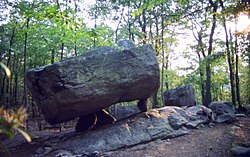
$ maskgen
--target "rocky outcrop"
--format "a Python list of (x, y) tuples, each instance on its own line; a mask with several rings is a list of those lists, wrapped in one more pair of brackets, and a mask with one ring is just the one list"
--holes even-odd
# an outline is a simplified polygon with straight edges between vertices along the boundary
[(155, 56), (156, 54), (151, 45), (146, 45), (136, 48), (131, 48), (131, 44), (129, 49), (121, 51), (111, 47), (103, 47), (84, 53), (83, 55), (67, 59), (64, 61), (38, 68), (29, 70), (26, 74), (26, 79), (29, 90), (37, 104), (39, 105), (44, 116), (47, 121), (52, 124), (63, 122), (82, 116), (86, 116), (90, 114), (98, 112), (111, 105), (121, 102), (126, 102), (136, 100), (141, 100), (138, 106), (142, 111), (146, 111), (146, 100), (159, 88), (159, 66)]
[(186, 106), (195, 106), (196, 104), (196, 98), (195, 91), (191, 83), (186, 86), (182, 86), (174, 89), (168, 90), (164, 92), (164, 105), (167, 106), (177, 106), (181, 107)]
[[(55, 156), (61, 153), (67, 153), (75, 155), (80, 155), (92, 153), (96, 151), (106, 151), (117, 150), (123, 148), (130, 147), (141, 144), (146, 143), (158, 139), (167, 139), (187, 134), (189, 130), (186, 128), (197, 128), (201, 124), (207, 123), (209, 119), (204, 112), (203, 114), (202, 106), (194, 106), (185, 110), (179, 107), (168, 106), (159, 109), (155, 109), (144, 113), (139, 113), (128, 118), (120, 121), (112, 125), (106, 125), (91, 131), (87, 131), (83, 133), (76, 133), (72, 131), (50, 134), (52, 135), (48, 136), (49, 133), (44, 133), (41, 135), (32, 135), (34, 138), (32, 144), (33, 150), (35, 146), (38, 147), (35, 152), (31, 152), (34, 154), (32, 155), (37, 154), (37, 156)], [(9, 149), (17, 147), (21, 145), (25, 148), (25, 143), (21, 143), (21, 141), (15, 140), (8, 143), (4, 143)]]
[(213, 111), (215, 117), (215, 121), (218, 123), (222, 123), (227, 122), (229, 123), (235, 121), (236, 119), (235, 109), (233, 103), (224, 101), (216, 101), (218, 102), (213, 102), (209, 104), (209, 108)]

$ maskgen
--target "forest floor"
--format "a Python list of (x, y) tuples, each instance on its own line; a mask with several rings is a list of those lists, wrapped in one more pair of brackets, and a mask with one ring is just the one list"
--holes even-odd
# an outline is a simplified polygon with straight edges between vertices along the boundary
[[(124, 149), (108, 152), (96, 153), (99, 155), (92, 155), (87, 157), (231, 157), (230, 149), (234, 146), (239, 145), (250, 147), (250, 116), (242, 118), (237, 118), (237, 121), (229, 124), (223, 123), (225, 124), (203, 125), (198, 128), (200, 129), (190, 129), (189, 134), (183, 136), (170, 139), (158, 140)], [(37, 148), (29, 147), (24, 149), (11, 151), (11, 157), (33, 157), (35, 156), (30, 154), (35, 152)], [(49, 154), (45, 157), (53, 157), (53, 154)], [(81, 157), (85, 157), (87, 156), (82, 155)]]
[(107, 153), (108, 156), (117, 157), (232, 157), (230, 150), (232, 147), (238, 145), (243, 146), (250, 147), (250, 117), (245, 118), (238, 118), (236, 122), (229, 124), (216, 124), (213, 126), (204, 125), (198, 129), (192, 130), (191, 129), (189, 134), (179, 137), (170, 139), (162, 140), (157, 140), (146, 144), (140, 145), (134, 147)]

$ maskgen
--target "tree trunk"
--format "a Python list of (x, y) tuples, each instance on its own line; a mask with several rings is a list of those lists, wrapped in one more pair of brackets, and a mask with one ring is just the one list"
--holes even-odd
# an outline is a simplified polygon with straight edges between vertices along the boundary
[(244, 107), (241, 105), (240, 96), (240, 88), (239, 73), (239, 64), (238, 49), (238, 45), (237, 30), (237, 19), (235, 15), (235, 28), (236, 26), (235, 31), (235, 50), (234, 50), (236, 58), (234, 59), (236, 59), (235, 64), (236, 68), (235, 66), (236, 70), (235, 72), (236, 86), (236, 97), (239, 107), (240, 108)]
[[(208, 60), (206, 64), (206, 85), (205, 98), (204, 105), (207, 106), (212, 102), (211, 85), (211, 64), (209, 60)], [(208, 56), (212, 54), (213, 42), (213, 37), (216, 26), (216, 16), (217, 8), (218, 6), (216, 2), (215, 3), (211, 0), (209, 0), (209, 2), (211, 5), (213, 10), (213, 14), (212, 25), (210, 34), (209, 38), (208, 55)]]
[[(77, 0), (74, 1), (75, 9), (75, 20), (74, 18), (75, 26), (75, 34), (74, 32), (75, 36), (75, 40), (76, 40), (76, 36), (77, 32), (76, 34), (77, 30), (77, 26), (76, 17), (78, 9), (77, 6), (78, 8), (77, 2), (78, 4)], [(77, 43), (78, 42), (74, 41), (74, 48), (75, 56), (77, 56)]]
[(64, 48), (64, 43), (62, 43), (61, 48), (61, 62), (63, 60)]
[(119, 27), (122, 21), (124, 12), (124, 7), (123, 5), (122, 11), (120, 15), (120, 19), (117, 25), (117, 27), (115, 31), (115, 43), (118, 43), (118, 33)]
[(155, 21), (156, 33), (156, 39), (155, 44), (156, 42), (155, 47), (157, 55), (156, 53), (157, 56), (159, 53), (160, 40), (158, 39), (159, 37), (159, 29), (158, 20), (158, 16), (155, 16), (155, 19), (156, 23)]
[[(163, 90), (164, 84), (164, 70), (168, 70), (166, 69), (165, 68), (165, 58), (164, 43), (164, 27), (165, 29), (164, 22), (164, 17), (165, 16), (161, 15), (161, 39), (162, 45), (161, 43), (162, 57), (162, 74), (161, 74), (162, 76), (161, 81), (162, 85), (161, 86), (161, 90), (162, 102), (164, 102)], [(161, 10), (163, 13), (163, 6), (161, 6)]]
[(143, 22), (142, 30), (143, 34), (143, 44), (146, 44), (147, 39), (146, 28), (146, 20), (145, 11), (143, 11), (143, 16), (142, 14)]
[(56, 50), (52, 49), (51, 54), (51, 63), (52, 65), (55, 61), (55, 51)]
[(203, 80), (204, 76), (203, 69), (202, 68), (201, 57), (199, 53), (200, 52), (197, 52), (199, 61), (199, 69), (200, 81), (201, 89), (201, 93), (202, 99), (201, 97), (202, 101), (201, 99), (202, 104), (205, 104), (205, 91), (204, 78)]
[(130, 0), (128, 2), (128, 29), (129, 35), (128, 33), (129, 37), (129, 40), (133, 39), (132, 38), (131, 33), (131, 25), (130, 21), (131, 23), (130, 18), (131, 14), (130, 7)]
[(156, 108), (160, 107), (159, 104), (157, 96), (158, 92), (158, 89), (155, 93), (155, 95), (154, 93), (152, 97), (153, 101), (153, 105), (152, 108)]
[[(29, 25), (29, 20), (31, 19), (27, 18), (26, 27), (27, 30), (26, 29), (25, 34), (24, 49), (24, 63), (23, 68), (24, 68), (23, 73), (25, 76), (26, 71), (27, 59), (27, 46), (28, 34), (27, 29), (28, 31)], [(26, 79), (24, 76), (24, 104), (27, 109), (28, 109), (28, 103), (27, 92)]]
[(16, 55), (16, 60), (15, 58), (16, 61), (14, 73), (14, 83), (15, 81), (14, 88), (14, 102), (16, 106), (18, 103), (18, 93), (17, 95), (18, 91), (18, 78), (19, 64), (18, 59), (19, 61), (19, 57), (20, 56)]
[[(226, 51), (228, 63), (230, 75), (230, 79), (231, 91), (231, 99), (233, 104), (236, 105), (235, 94), (234, 78), (233, 67), (232, 61), (231, 58), (232, 57), (230, 53), (230, 49), (228, 35), (227, 29), (225, 16), (223, 16), (223, 25), (226, 37)], [(222, 8), (222, 10), (224, 10), (224, 6), (222, 0), (220, 0), (220, 4)]]
[(211, 86), (211, 70), (210, 63), (207, 63), (206, 66), (206, 89), (205, 96), (204, 105), (207, 106), (212, 102)]

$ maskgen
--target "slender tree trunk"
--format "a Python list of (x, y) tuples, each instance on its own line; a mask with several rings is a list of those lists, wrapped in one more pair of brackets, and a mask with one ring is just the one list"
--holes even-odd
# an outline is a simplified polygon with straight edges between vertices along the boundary
[[(206, 85), (205, 98), (204, 105), (207, 106), (212, 102), (211, 84), (211, 65), (210, 61), (207, 61), (206, 66)], [(208, 56), (212, 54), (213, 42), (213, 36), (215, 31), (216, 25), (216, 17), (217, 7), (218, 7), (217, 3), (212, 1), (213, 0), (209, 0), (209, 4), (210, 3), (212, 7), (213, 13), (212, 25), (210, 34), (209, 38), (208, 55)]]
[[(68, 21), (66, 20), (65, 20), (63, 16), (62, 11), (60, 11), (60, 5), (59, 0), (57, 0), (55, 1), (60, 14), (62, 17), (62, 21), (65, 22), (66, 21), (66, 26)], [(60, 60), (62, 61), (63, 60), (64, 50), (65, 43), (64, 43), (62, 39), (61, 44), (61, 53)], [(63, 37), (64, 39), (66, 34), (65, 33), (65, 29), (62, 25), (62, 29)], [(67, 9), (68, 1), (66, 0), (66, 11)]]
[(160, 40), (158, 39), (159, 37), (159, 30), (160, 32), (159, 27), (158, 20), (158, 16), (155, 16), (155, 19), (156, 23), (155, 21), (156, 33), (156, 39), (155, 44), (156, 42), (155, 47), (157, 55), (156, 53), (157, 56), (159, 53)]
[(158, 96), (157, 98), (158, 93), (158, 89), (153, 95), (152, 97), (153, 101), (153, 105), (152, 108), (158, 108), (159, 107)]
[[(13, 83), (14, 78), (13, 74), (12, 74), (9, 81), (10, 81), (9, 86), (9, 103), (11, 106), (12, 108), (14, 105), (14, 96), (13, 98), (14, 93), (13, 90), (14, 92)], [(16, 60), (16, 53), (14, 53), (13, 60), (11, 67), (11, 70), (12, 72), (15, 71), (15, 66), (16, 62), (15, 58)]]
[(204, 102), (205, 106), (208, 106), (212, 101), (211, 86), (211, 70), (210, 63), (207, 63), (206, 66), (206, 87), (205, 98)]
[[(29, 26), (29, 20), (31, 19), (27, 18), (26, 27), (27, 31), (26, 29), (25, 34), (24, 49), (24, 63), (23, 68), (24, 68), (23, 73), (25, 76), (26, 71), (27, 59), (27, 49), (28, 35), (28, 31), (27, 33)], [(24, 104), (27, 109), (28, 109), (28, 104), (27, 89), (26, 83), (26, 79), (24, 76)]]
[(61, 61), (63, 60), (64, 50), (64, 43), (62, 43), (61, 48), (61, 59), (60, 57)]
[[(97, 15), (98, 9), (97, 4), (97, 0), (96, 0), (95, 4), (96, 2), (95, 6), (96, 12), (95, 10), (95, 14), (94, 27), (96, 31), (97, 25)], [(94, 34), (94, 49), (96, 46), (96, 34)]]
[[(142, 40), (143, 44), (146, 44), (147, 40), (146, 41), (147, 37), (146, 30), (147, 23), (145, 8), (144, 10), (143, 8), (142, 13), (138, 19), (140, 21), (138, 21), (141, 28), (142, 36)], [(146, 0), (143, 0), (143, 4), (147, 3), (146, 2)], [(140, 5), (136, 6), (139, 8), (141, 5), (141, 3), (138, 4)]]
[(128, 33), (129, 37), (129, 40), (133, 39), (132, 38), (131, 31), (131, 25), (130, 21), (131, 23), (130, 18), (131, 14), (130, 11), (131, 13), (130, 8), (130, 0), (128, 2), (128, 29), (129, 35)]
[[(161, 77), (162, 75), (161, 81), (162, 83), (161, 88), (161, 92), (162, 102), (164, 102), (163, 89), (165, 83), (163, 82), (165, 82), (164, 79), (164, 71), (168, 69), (165, 69), (165, 58), (164, 43), (165, 45), (164, 40), (164, 28), (165, 30), (164, 21), (164, 17), (165, 16), (161, 15), (161, 41), (162, 45), (161, 43), (162, 57), (162, 72)], [(163, 12), (163, 5), (162, 3), (161, 8), (162, 14)], [(167, 87), (166, 87), (167, 89), (169, 88)], [(167, 75), (166, 76), (167, 78)]]
[(143, 39), (143, 44), (146, 44), (147, 40), (146, 26), (147, 25), (146, 21), (147, 23), (146, 19), (146, 15), (144, 14), (146, 14), (145, 10), (143, 10), (142, 17), (143, 23), (142, 27)]
[(20, 56), (16, 55), (16, 60), (15, 58), (16, 61), (14, 73), (14, 83), (15, 81), (14, 87), (15, 91), (14, 89), (14, 102), (16, 106), (18, 103), (18, 93), (17, 95), (18, 91), (18, 78), (19, 64), (18, 59), (19, 61), (19, 57)]
[[(78, 10), (77, 6), (78, 8), (77, 1), (77, 0), (74, 1), (75, 9), (75, 20), (74, 18), (75, 24), (75, 34), (74, 32), (75, 36), (75, 40), (77, 39), (76, 38), (77, 32), (76, 34), (77, 30), (77, 28), (76, 15)], [(77, 56), (77, 42), (75, 41), (74, 44), (74, 48), (75, 56)]]
[[(192, 20), (191, 19), (192, 25), (192, 31), (193, 35), (198, 43), (197, 45), (196, 52), (198, 56), (199, 62), (199, 75), (201, 76), (199, 76), (201, 88), (201, 97), (202, 95), (201, 101), (204, 106), (205, 102), (205, 92), (204, 75), (204, 67), (201, 61), (203, 60), (201, 59), (206, 57), (206, 56), (204, 48), (203, 38), (202, 36), (204, 31), (202, 27), (201, 26), (199, 31), (196, 26), (194, 24)], [(195, 34), (194, 30), (198, 31), (197, 32), (197, 37)], [(205, 18), (206, 20), (206, 17)]]
[(205, 90), (204, 77), (203, 68), (202, 68), (203, 66), (201, 62), (201, 57), (200, 52), (201, 52), (203, 57), (205, 57), (205, 51), (203, 47), (202, 34), (203, 30), (201, 29), (199, 33), (198, 31), (198, 52), (197, 52), (199, 60), (199, 70), (200, 76), (201, 92), (202, 100), (202, 104), (205, 104)]
[[(234, 80), (233, 65), (231, 58), (232, 57), (230, 53), (230, 48), (228, 36), (228, 32), (227, 29), (225, 16), (223, 16), (223, 25), (226, 37), (226, 51), (228, 63), (230, 76), (231, 93), (231, 96), (232, 102), (235, 106), (236, 105), (235, 92)], [(223, 12), (224, 10), (224, 6), (222, 0), (220, 0), (220, 4), (222, 8)]]
[(204, 76), (202, 68), (201, 57), (199, 53), (200, 52), (197, 52), (199, 61), (199, 72), (200, 78), (201, 92), (202, 100), (201, 101), (203, 105), (204, 103), (205, 98), (204, 100), (205, 97), (205, 89), (204, 80)]
[(51, 63), (52, 65), (55, 61), (55, 49), (52, 49), (51, 54)]
[(241, 105), (240, 96), (240, 88), (239, 73), (239, 64), (238, 49), (238, 44), (237, 29), (237, 18), (235, 15), (235, 50), (234, 50), (236, 58), (235, 58), (236, 60), (235, 65), (236, 71), (235, 71), (236, 87), (236, 97), (239, 107), (240, 108), (244, 107)]
[(235, 74), (236, 84), (236, 91), (237, 101), (240, 109), (241, 107), (242, 109), (242, 107), (240, 99), (240, 87), (239, 72), (239, 65), (238, 61), (239, 61), (238, 53), (236, 51), (236, 70)]
[(121, 24), (124, 12), (124, 7), (123, 5), (122, 11), (120, 15), (120, 19), (117, 25), (117, 27), (115, 31), (115, 43), (119, 42), (118, 41), (118, 32), (120, 24)]

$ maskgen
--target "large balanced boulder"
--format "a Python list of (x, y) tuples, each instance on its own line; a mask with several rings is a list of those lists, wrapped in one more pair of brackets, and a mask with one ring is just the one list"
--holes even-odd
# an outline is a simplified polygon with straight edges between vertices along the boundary
[(196, 104), (196, 98), (195, 91), (192, 85), (193, 84), (188, 84), (187, 86), (183, 86), (173, 89), (165, 91), (163, 95), (164, 95), (164, 105), (167, 106), (175, 106), (182, 107), (186, 106), (190, 107), (191, 106), (195, 106)]
[(82, 116), (91, 119), (90, 114), (97, 113), (103, 109), (120, 102), (127, 102), (136, 100), (140, 100), (138, 106), (142, 111), (146, 111), (145, 104), (147, 100), (159, 87), (159, 65), (156, 58), (156, 54), (151, 45), (145, 45), (141, 47), (128, 49), (120, 51), (112, 47), (102, 47), (87, 52), (80, 56), (70, 58), (60, 62), (35, 69), (29, 70), (26, 74), (26, 79), (29, 90), (37, 104), (39, 105), (45, 118), (49, 123), (54, 124), (67, 121)]

